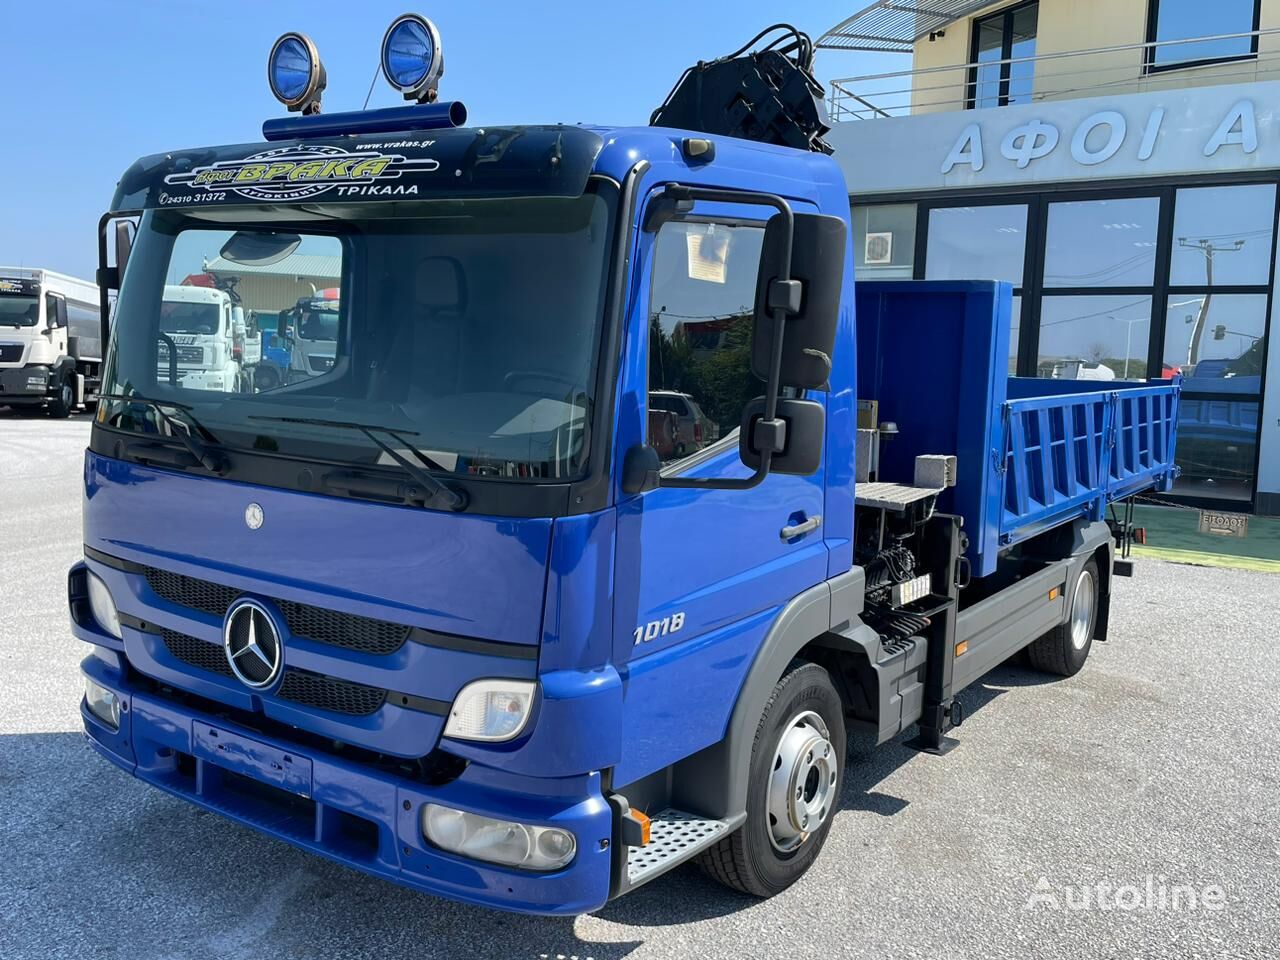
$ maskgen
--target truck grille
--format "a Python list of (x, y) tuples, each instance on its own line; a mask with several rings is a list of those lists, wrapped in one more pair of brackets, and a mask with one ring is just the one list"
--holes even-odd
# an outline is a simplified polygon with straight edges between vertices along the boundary
[[(204, 349), (199, 346), (180, 345), (176, 347), (177, 359), (179, 363), (192, 364), (202, 364), (204, 360)], [(169, 351), (167, 344), (162, 344), (158, 352), (159, 365), (163, 367), (168, 363)]]
[[(302, 670), (285, 670), (281, 685), (274, 696), (304, 706), (350, 716), (368, 716), (383, 706), (387, 696), (387, 690)], [(226, 677), (233, 676), (222, 646), (167, 629), (161, 629), (161, 636), (166, 649), (175, 659), (199, 669)]]
[[(401, 647), (411, 632), (411, 627), (365, 617), (328, 610), (286, 600), (273, 600), (285, 619), (289, 632), (294, 636), (366, 654), (385, 655), (393, 653)], [(234, 588), (152, 567), (145, 567), (144, 575), (153, 593), (168, 602), (223, 618), (232, 603), (242, 592)]]
[(318, 709), (353, 716), (367, 716), (381, 708), (387, 697), (387, 690), (300, 670), (291, 670), (286, 672), (278, 692), (280, 698)]
[(0, 344), (0, 363), (16, 363), (21, 360), (23, 353), (23, 344)]

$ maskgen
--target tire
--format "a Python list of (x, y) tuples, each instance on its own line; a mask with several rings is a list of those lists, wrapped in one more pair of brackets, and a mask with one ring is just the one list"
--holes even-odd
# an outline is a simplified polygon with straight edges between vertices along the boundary
[(1090, 558), (1081, 570), (1071, 594), (1071, 604), (1066, 621), (1032, 643), (1027, 649), (1028, 660), (1034, 669), (1064, 677), (1073, 676), (1081, 670), (1090, 653), (1098, 622), (1098, 615), (1101, 601), (1099, 569), (1096, 558)]
[(263, 366), (255, 370), (254, 379), (254, 386), (256, 390), (263, 391), (272, 389), (280, 384), (280, 376), (274, 369), (268, 366)]
[(74, 389), (70, 378), (65, 376), (60, 380), (55, 398), (49, 401), (48, 408), (49, 415), (56, 419), (64, 419), (70, 416), (74, 405)]
[[(699, 857), (699, 864), (709, 876), (737, 891), (763, 898), (778, 894), (799, 879), (816, 860), (829, 833), (841, 792), (846, 743), (842, 702), (826, 670), (817, 664), (796, 664), (777, 684), (767, 703), (755, 736), (750, 760), (746, 823)], [(801, 809), (810, 819), (804, 829), (794, 822)], [(793, 803), (793, 789), (801, 794)], [(812, 819), (820, 820), (814, 831)]]

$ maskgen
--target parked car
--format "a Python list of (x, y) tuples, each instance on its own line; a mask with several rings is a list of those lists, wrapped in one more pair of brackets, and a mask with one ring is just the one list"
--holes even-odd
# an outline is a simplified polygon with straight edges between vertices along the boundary
[(677, 457), (685, 456), (718, 440), (720, 435), (719, 426), (707, 416), (689, 394), (674, 391), (658, 390), (649, 392), (650, 409), (674, 413), (677, 419), (674, 452)]

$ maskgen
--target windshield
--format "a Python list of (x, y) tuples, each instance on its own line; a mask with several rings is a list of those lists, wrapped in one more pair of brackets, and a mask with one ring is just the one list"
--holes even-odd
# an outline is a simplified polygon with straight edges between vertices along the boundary
[(304, 312), (299, 334), (300, 338), (307, 340), (320, 341), (337, 341), (338, 337), (339, 314), (336, 309), (320, 309), (312, 308)]
[(37, 325), (39, 314), (39, 299), (35, 296), (4, 294), (0, 294), (0, 325), (33, 326)]
[(219, 331), (221, 307), (216, 303), (190, 303), (165, 300), (160, 307), (159, 330), (166, 333), (187, 333), (203, 335), (210, 335)]
[[(103, 391), (182, 403), (226, 449), (403, 472), (403, 467), (364, 432), (313, 422), (336, 421), (398, 431), (397, 449), (417, 450), (437, 472), (530, 482), (575, 479), (584, 470), (611, 235), (611, 199), (591, 191), (577, 198), (440, 201), (334, 208), (249, 210), (149, 211), (140, 224), (117, 309)], [(183, 338), (168, 335), (194, 322), (193, 304), (164, 303), (165, 286), (185, 281), (234, 293), (235, 307), (271, 331), (270, 346), (250, 363), (242, 351), (205, 353), (204, 369), (193, 371), (168, 362), (167, 336), (183, 359)], [(273, 262), (234, 263), (223, 257), (235, 232), (258, 234), (259, 246), (272, 244), (277, 234), (300, 240)], [(143, 405), (111, 401), (97, 419), (113, 428), (165, 434), (155, 412)], [(319, 354), (309, 346), (312, 340), (326, 341)], [(210, 370), (209, 356), (226, 364)], [(324, 295), (325, 310), (311, 302)]]

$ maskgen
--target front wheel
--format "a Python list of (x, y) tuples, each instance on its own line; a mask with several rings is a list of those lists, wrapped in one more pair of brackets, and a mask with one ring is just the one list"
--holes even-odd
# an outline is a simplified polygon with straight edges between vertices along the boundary
[(700, 856), (700, 864), (709, 875), (729, 887), (761, 898), (776, 895), (800, 878), (815, 861), (827, 837), (840, 797), (846, 742), (842, 702), (825, 669), (815, 664), (799, 664), (780, 680), (767, 703), (754, 740), (750, 762), (746, 821), (739, 829)]
[(1034, 668), (1063, 677), (1073, 676), (1081, 670), (1090, 652), (1097, 626), (1099, 609), (1102, 599), (1098, 564), (1096, 558), (1090, 558), (1080, 572), (1071, 596), (1071, 605), (1066, 621), (1032, 643), (1027, 649), (1029, 661)]
[(48, 409), (50, 416), (57, 419), (64, 419), (70, 416), (74, 406), (74, 391), (70, 377), (63, 377), (59, 384), (55, 397), (49, 402)]

